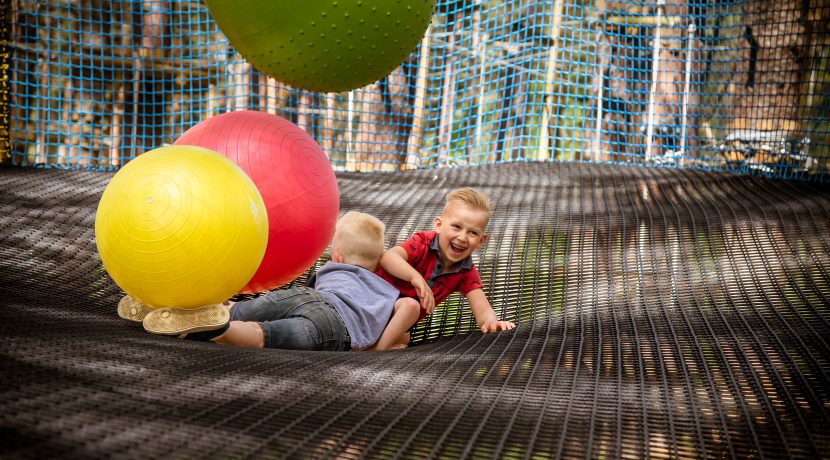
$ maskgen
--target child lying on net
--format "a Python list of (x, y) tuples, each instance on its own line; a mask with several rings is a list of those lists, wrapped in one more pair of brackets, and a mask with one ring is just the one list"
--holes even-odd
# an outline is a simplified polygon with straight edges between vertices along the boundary
[(382, 350), (407, 346), (397, 340), (418, 316), (421, 307), (415, 299), (399, 296), (398, 290), (374, 273), (384, 252), (384, 224), (371, 215), (352, 211), (347, 213), (338, 220), (331, 244), (331, 259), (309, 281), (306, 286), (276, 290), (251, 300), (213, 305), (192, 309), (169, 307), (152, 309), (127, 295), (120, 301), (118, 311), (120, 316), (128, 320), (141, 321), (146, 331), (150, 333), (245, 347), (335, 351), (354, 350)]
[[(490, 201), (484, 194), (474, 188), (462, 188), (451, 191), (446, 197), (446, 202), (441, 214), (434, 219), (433, 231), (416, 233), (402, 244), (387, 251), (381, 260), (381, 270), (377, 273), (398, 288), (403, 297), (418, 298), (421, 308), (419, 313), (412, 321), (411, 326), (432, 313), (437, 305), (454, 292), (460, 292), (465, 297), (482, 333), (514, 329), (514, 322), (500, 320), (491, 306), (482, 288), (483, 284), (471, 257), (474, 251), (483, 246), (487, 240), (486, 228), (490, 218)], [(398, 344), (408, 344), (410, 337), (407, 331), (393, 341)], [(407, 315), (402, 315), (401, 320), (411, 318), (407, 310)]]

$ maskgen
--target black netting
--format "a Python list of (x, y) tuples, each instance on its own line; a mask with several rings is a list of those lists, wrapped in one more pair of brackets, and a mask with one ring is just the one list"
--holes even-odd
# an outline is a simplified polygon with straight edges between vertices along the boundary
[(823, 186), (683, 170), (567, 164), (511, 164), (397, 173), (393, 175), (340, 173), (342, 209), (370, 212), (387, 222), (390, 245), (431, 224), (446, 190), (465, 184), (488, 192), (495, 204), (489, 242), (477, 257), (487, 293), (499, 316), (519, 322), (516, 331), (483, 335), (476, 331), (460, 298), (450, 298), (429, 323), (419, 326), (410, 349), (383, 353), (338, 353), (240, 349), (149, 335), (114, 312), (121, 293), (104, 271), (95, 250), (93, 226), (96, 203), (112, 173), (25, 169), (0, 169), (0, 438), (0, 457), (5, 458), (474, 457), (507, 458), (585, 457), (596, 458), (740, 458), (823, 457), (830, 451), (830, 395), (828, 329), (830, 314), (830, 189)]

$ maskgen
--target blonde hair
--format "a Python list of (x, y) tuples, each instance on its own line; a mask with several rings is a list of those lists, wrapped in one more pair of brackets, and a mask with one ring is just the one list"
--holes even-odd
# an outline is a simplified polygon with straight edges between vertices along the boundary
[(354, 211), (349, 211), (338, 220), (332, 240), (332, 252), (338, 252), (343, 258), (344, 263), (355, 265), (374, 271), (384, 251), (384, 239), (385, 225), (372, 215)]
[(486, 212), (488, 222), (490, 215), (490, 201), (488, 197), (481, 192), (471, 187), (466, 187), (453, 190), (446, 195), (446, 202), (444, 208), (445, 211), (449, 205), (453, 203), (464, 205), (474, 210), (478, 210)]

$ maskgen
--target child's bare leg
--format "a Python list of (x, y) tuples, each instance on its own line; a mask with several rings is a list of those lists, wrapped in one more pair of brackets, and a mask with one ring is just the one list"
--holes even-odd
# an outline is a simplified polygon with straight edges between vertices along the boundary
[[(242, 347), (263, 348), (264, 344), (263, 331), (257, 322), (237, 321), (230, 321), (228, 325), (228, 329), (221, 335), (209, 340), (212, 342), (219, 344), (233, 345)], [(221, 304), (229, 312), (235, 303), (231, 301), (226, 301)]]
[(264, 348), (264, 335), (259, 323), (248, 321), (230, 321), (228, 330), (221, 335), (211, 340), (218, 344), (222, 344), (253, 348)]
[(392, 316), (390, 320), (377, 343), (367, 350), (378, 351), (392, 349), (404, 348), (408, 345), (409, 339), (408, 329), (417, 321), (420, 313), (420, 305), (418, 301), (412, 298), (404, 298), (397, 299), (395, 304)]
[(411, 334), (407, 331), (402, 334), (398, 337), (398, 340), (395, 345), (392, 346), (392, 349), (406, 348), (408, 345), (411, 338)]

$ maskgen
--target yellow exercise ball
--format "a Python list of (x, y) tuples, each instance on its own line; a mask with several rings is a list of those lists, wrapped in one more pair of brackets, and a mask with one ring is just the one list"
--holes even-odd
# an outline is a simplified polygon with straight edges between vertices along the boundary
[(239, 291), (255, 273), (264, 255), (268, 236), (268, 217), (259, 191), (249, 177), (226, 157), (206, 148), (176, 145), (163, 147), (146, 152), (128, 163), (115, 174), (105, 189), (98, 206), (95, 223), (96, 243), (103, 265), (116, 284), (128, 294), (151, 307), (173, 306), (191, 308), (224, 301)]

